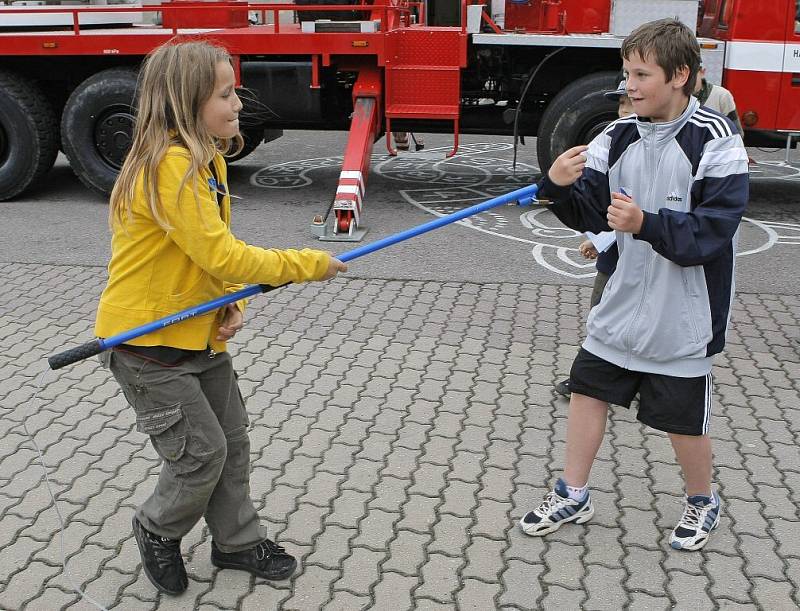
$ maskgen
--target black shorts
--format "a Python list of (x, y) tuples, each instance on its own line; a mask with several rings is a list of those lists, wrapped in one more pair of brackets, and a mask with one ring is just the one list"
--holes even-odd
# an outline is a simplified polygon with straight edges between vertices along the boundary
[(670, 433), (699, 436), (707, 434), (712, 404), (712, 378), (710, 373), (703, 376), (687, 378), (628, 370), (608, 362), (581, 348), (573, 363), (570, 375), (570, 391), (628, 408), (638, 392), (639, 398), (638, 420), (655, 429)]

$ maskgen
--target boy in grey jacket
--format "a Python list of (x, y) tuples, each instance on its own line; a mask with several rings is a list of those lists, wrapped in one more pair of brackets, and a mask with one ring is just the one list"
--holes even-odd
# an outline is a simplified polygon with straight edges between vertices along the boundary
[(586, 232), (616, 231), (620, 260), (597, 306), (592, 309), (587, 322), (587, 338), (572, 367), (565, 470), (541, 505), (524, 515), (519, 525), (527, 535), (545, 535), (567, 522), (586, 523), (594, 512), (588, 489), (589, 473), (604, 434), (609, 403), (629, 407), (634, 397), (639, 394), (638, 420), (668, 434), (684, 476), (686, 500), (684, 514), (670, 536), (670, 545), (678, 550), (702, 549), (720, 518), (720, 499), (712, 487), (712, 452), (708, 429), (712, 403), (711, 360), (724, 346), (734, 289), (735, 240), (748, 197), (747, 155), (738, 131), (728, 118), (700, 106), (691, 96), (700, 62), (700, 49), (694, 34), (682, 23), (671, 19), (644, 24), (625, 39), (622, 48), (623, 66), (635, 115), (614, 122), (587, 146), (574, 147), (560, 156), (540, 183), (540, 197), (552, 199), (552, 211), (569, 227)]

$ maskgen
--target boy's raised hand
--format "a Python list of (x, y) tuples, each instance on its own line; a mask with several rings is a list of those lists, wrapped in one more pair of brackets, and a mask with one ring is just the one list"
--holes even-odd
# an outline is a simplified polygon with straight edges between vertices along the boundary
[(568, 186), (575, 182), (580, 176), (585, 166), (587, 159), (583, 153), (588, 149), (588, 145), (581, 145), (569, 149), (560, 155), (551, 166), (548, 172), (548, 176), (553, 183), (559, 186)]
[(608, 209), (607, 216), (609, 228), (628, 233), (636, 234), (640, 233), (644, 218), (643, 212), (637, 204), (627, 195), (617, 192), (612, 192), (611, 204)]

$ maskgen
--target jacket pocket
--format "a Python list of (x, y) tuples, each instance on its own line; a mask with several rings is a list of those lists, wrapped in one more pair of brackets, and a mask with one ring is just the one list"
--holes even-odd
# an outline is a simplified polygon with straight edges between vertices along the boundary
[(178, 280), (173, 288), (173, 291), (168, 295), (168, 299), (172, 301), (183, 301), (199, 292), (206, 292), (204, 284), (208, 282), (209, 274), (203, 270), (196, 266), (191, 266), (185, 273), (177, 276)]
[[(666, 362), (682, 359), (703, 357), (708, 338), (700, 331), (709, 326), (702, 316), (702, 297), (699, 293), (698, 279), (692, 274), (702, 273), (702, 267), (696, 273), (693, 268), (683, 268), (663, 259), (656, 259), (650, 270), (650, 277), (633, 327), (630, 332), (632, 355), (655, 362)], [(618, 312), (626, 311), (621, 308)]]
[(693, 339), (696, 344), (700, 341), (700, 335), (698, 329), (694, 305), (693, 304), (693, 296), (689, 284), (685, 270), (681, 269), (681, 275), (685, 300), (687, 304), (689, 315), (690, 327), (693, 335)]

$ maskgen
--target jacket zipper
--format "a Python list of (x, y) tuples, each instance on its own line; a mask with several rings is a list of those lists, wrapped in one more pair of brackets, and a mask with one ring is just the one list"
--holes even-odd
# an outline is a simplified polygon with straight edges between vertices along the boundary
[[(627, 352), (625, 368), (630, 368), (632, 357), (632, 342), (631, 338), (635, 327), (643, 307), (646, 294), (649, 277), (649, 270), (652, 258), (648, 256), (645, 262), (644, 274), (643, 278), (642, 289), (639, 303), (628, 327), (626, 335)], [(649, 135), (652, 140), (650, 144), (651, 149), (648, 156), (650, 162), (648, 167), (646, 168), (647, 172), (651, 172), (655, 166), (655, 150), (656, 130), (654, 126), (647, 126), (652, 131)], [(655, 181), (651, 180), (648, 188), (646, 192), (646, 199), (642, 201), (642, 206), (651, 199)]]

